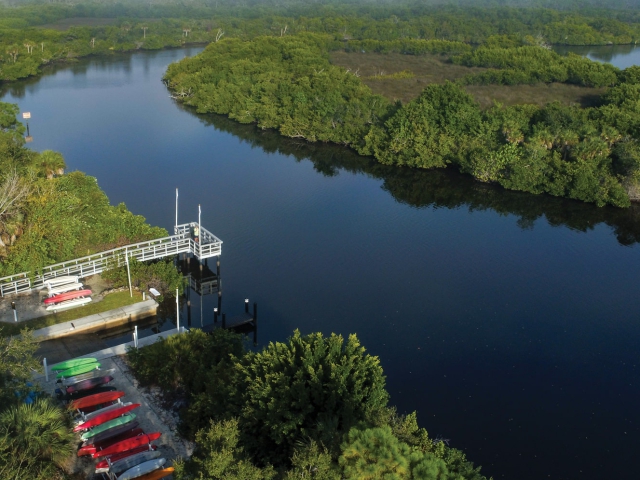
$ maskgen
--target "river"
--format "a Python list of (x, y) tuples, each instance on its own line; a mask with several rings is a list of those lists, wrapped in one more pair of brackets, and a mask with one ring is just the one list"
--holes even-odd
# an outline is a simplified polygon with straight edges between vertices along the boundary
[[(240, 312), (245, 296), (260, 304), (260, 345), (285, 339), (294, 331), (357, 334), (370, 353), (381, 357), (392, 402), (400, 412), (418, 411), (419, 422), (434, 437), (446, 438), (497, 480), (632, 478), (635, 456), (640, 446), (639, 311), (640, 211), (599, 208), (573, 201), (504, 191), (447, 171), (424, 172), (380, 166), (345, 149), (289, 140), (214, 116), (199, 116), (172, 101), (160, 80), (168, 64), (198, 52), (198, 48), (117, 55), (49, 69), (42, 77), (12, 84), (1, 95), (30, 113), (31, 148), (62, 151), (70, 169), (94, 175), (113, 203), (122, 202), (153, 224), (173, 228), (175, 188), (180, 187), (179, 222), (197, 220), (197, 205), (202, 204), (202, 224), (223, 240), (222, 270), (225, 312)], [(211, 323), (214, 298), (193, 296), (192, 324)]]

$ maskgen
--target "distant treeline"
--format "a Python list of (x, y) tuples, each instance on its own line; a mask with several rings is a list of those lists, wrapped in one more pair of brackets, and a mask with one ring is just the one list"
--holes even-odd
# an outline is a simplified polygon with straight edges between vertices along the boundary
[[(495, 38), (507, 39), (511, 46), (635, 44), (640, 38), (640, 11), (574, 10), (561, 11), (541, 8), (490, 8), (412, 5), (372, 5), (365, 2), (340, 5), (330, 3), (318, 6), (294, 1), (292, 8), (257, 6), (250, 8), (232, 3), (204, 2), (153, 4), (92, 3), (86, 2), (75, 5), (49, 4), (28, 5), (16, 8), (0, 7), (0, 80), (10, 81), (38, 74), (41, 66), (91, 55), (104, 55), (112, 52), (175, 47), (190, 43), (211, 43), (223, 38), (251, 39), (261, 36), (283, 36), (309, 32), (329, 35), (337, 43), (332, 47), (355, 51), (399, 52), (410, 54), (426, 53), (424, 41), (446, 41), (447, 51), (440, 49), (439, 53), (457, 54), (466, 53), (465, 64), (481, 64), (485, 59), (471, 58), (470, 45), (505, 47), (503, 39), (496, 45)], [(525, 75), (523, 71), (488, 72), (484, 77), (471, 80), (472, 83), (523, 83)], [(71, 19), (65, 31), (38, 27), (65, 19)], [(113, 25), (94, 26), (96, 19), (113, 19)], [(544, 79), (562, 78), (563, 72), (559, 77), (546, 73)]]
[[(571, 82), (582, 84), (601, 82), (613, 85), (604, 95), (599, 108), (584, 108), (551, 104), (542, 108), (532, 105), (496, 106), (485, 112), (460, 86), (450, 83), (428, 86), (419, 98), (405, 105), (393, 104), (370, 91), (355, 74), (331, 65), (326, 54), (335, 41), (332, 37), (313, 34), (295, 36), (264, 37), (249, 41), (226, 39), (210, 45), (200, 54), (170, 66), (165, 77), (175, 96), (201, 113), (219, 113), (243, 123), (256, 123), (259, 127), (273, 129), (288, 137), (348, 145), (360, 153), (373, 156), (383, 164), (423, 168), (453, 166), (481, 181), (499, 184), (508, 189), (572, 198), (601, 205), (629, 206), (631, 199), (639, 199), (640, 157), (640, 66), (621, 71), (577, 57), (566, 60)], [(531, 47), (523, 52), (534, 59), (539, 52), (543, 59), (548, 51), (541, 47)], [(442, 43), (431, 43), (426, 48), (443, 49)]]

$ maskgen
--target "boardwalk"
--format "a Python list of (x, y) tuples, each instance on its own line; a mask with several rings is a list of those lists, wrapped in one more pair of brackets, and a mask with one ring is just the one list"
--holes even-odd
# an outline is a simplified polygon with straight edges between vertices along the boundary
[(26, 272), (6, 277), (0, 278), (0, 295), (3, 296), (25, 292), (44, 287), (46, 281), (60, 276), (73, 275), (83, 277), (100, 273), (105, 270), (125, 265), (131, 258), (140, 261), (146, 261), (184, 253), (191, 253), (199, 260), (220, 256), (221, 252), (222, 241), (203, 227), (200, 228), (200, 242), (195, 242), (192, 235), (192, 228), (197, 223), (189, 223), (176, 226), (174, 230), (174, 235), (129, 245), (45, 267), (38, 272)]

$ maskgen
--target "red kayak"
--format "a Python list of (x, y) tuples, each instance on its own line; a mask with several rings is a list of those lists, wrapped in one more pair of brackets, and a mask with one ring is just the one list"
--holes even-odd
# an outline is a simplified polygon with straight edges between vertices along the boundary
[[(107, 448), (119, 442), (134, 438), (141, 435), (145, 435), (143, 429), (139, 428), (134, 428), (116, 436), (102, 441), (98, 443), (84, 446), (79, 449), (77, 455), (78, 457), (82, 456), (91, 455), (100, 449)], [(137, 426), (137, 422), (135, 422)]]
[(130, 450), (143, 445), (147, 445), (161, 436), (160, 431), (148, 434), (144, 434), (136, 437), (121, 441), (108, 447), (98, 451), (92, 454), (92, 458), (97, 458), (112, 455), (116, 453), (123, 452)]
[(101, 414), (94, 417), (93, 418), (74, 427), (73, 431), (76, 432), (100, 425), (103, 423), (121, 416), (126, 413), (138, 407), (142, 404), (136, 403), (128, 405), (125, 405), (121, 407)]
[(112, 392), (104, 392), (95, 394), (70, 402), (69, 407), (71, 409), (76, 409), (81, 410), (103, 404), (115, 401), (124, 396), (126, 394), (122, 391), (114, 391)]
[(85, 296), (91, 296), (92, 291), (88, 289), (78, 290), (59, 294), (45, 299), (44, 302), (45, 305), (50, 305), (77, 298)]
[(113, 380), (113, 376), (105, 376), (103, 377), (99, 377), (88, 379), (67, 387), (66, 388), (67, 393), (74, 393), (86, 390), (89, 390), (98, 386), (106, 384)]
[[(156, 450), (157, 446), (148, 444), (150, 445), (144, 445), (119, 453), (114, 454), (109, 457), (110, 462), (113, 463), (117, 461), (134, 455), (143, 452), (150, 450)], [(95, 473), (101, 473), (108, 472), (110, 467), (108, 462), (106, 459), (97, 463), (95, 469)]]

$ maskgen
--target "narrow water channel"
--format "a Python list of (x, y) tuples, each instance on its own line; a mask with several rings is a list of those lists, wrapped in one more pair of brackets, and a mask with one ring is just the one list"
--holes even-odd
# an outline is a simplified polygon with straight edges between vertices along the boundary
[[(339, 147), (309, 144), (286, 139), (214, 116), (200, 116), (175, 104), (160, 81), (167, 65), (199, 49), (138, 53), (84, 61), (50, 70), (43, 77), (10, 85), (1, 98), (31, 112), (32, 148), (62, 151), (70, 168), (96, 176), (113, 203), (125, 202), (132, 211), (169, 230), (173, 225), (175, 187), (180, 188), (179, 221), (197, 220), (197, 205), (202, 204), (202, 224), (224, 241), (222, 260), (225, 311), (240, 312), (245, 296), (260, 305), (259, 344), (286, 339), (293, 331), (357, 334), (370, 353), (381, 357), (392, 402), (400, 412), (418, 411), (419, 422), (434, 436), (446, 438), (493, 477), (519, 480), (629, 478), (640, 443), (640, 389), (638, 347), (640, 340), (638, 280), (640, 221), (639, 209), (598, 208), (572, 201), (503, 191), (446, 171), (424, 172), (383, 167)], [(211, 323), (214, 297), (191, 295), (191, 324)], [(174, 320), (168, 315), (152, 328), (164, 328)]]

